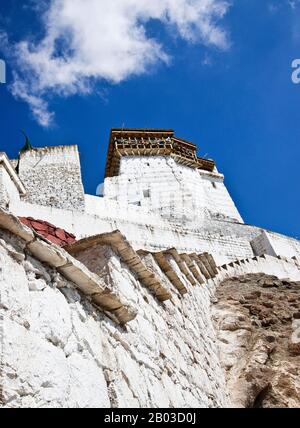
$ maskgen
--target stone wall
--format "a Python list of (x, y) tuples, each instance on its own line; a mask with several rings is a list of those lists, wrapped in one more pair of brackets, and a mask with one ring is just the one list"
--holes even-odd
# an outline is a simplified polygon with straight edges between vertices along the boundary
[(119, 201), (122, 207), (131, 204), (145, 207), (150, 212), (158, 213), (164, 218), (176, 223), (185, 223), (196, 222), (200, 225), (204, 218), (227, 218), (235, 221), (243, 222), (223, 182), (224, 178), (221, 174), (202, 171), (178, 164), (173, 158), (161, 156), (149, 157), (122, 157), (119, 176), (105, 179), (104, 196)]
[[(117, 292), (122, 300), (136, 309), (135, 318), (123, 327), (108, 317), (109, 313), (101, 310), (69, 280), (56, 269), (40, 262), (37, 258), (32, 256), (25, 241), (6, 231), (0, 230), (0, 264), (1, 268), (0, 287), (1, 352), (0, 373), (1, 392), (0, 401), (2, 407), (211, 407), (224, 407), (229, 404), (223, 374), (220, 365), (210, 314), (211, 290), (206, 286), (192, 286), (177, 265), (177, 273), (189, 291), (183, 297), (157, 266), (151, 255), (145, 255), (145, 263), (155, 269), (160, 281), (172, 291), (172, 298), (162, 302), (139, 280), (134, 272), (111, 246), (104, 246), (102, 258), (105, 262), (105, 276), (99, 263), (99, 280), (106, 278), (107, 284)], [(27, 236), (26, 228), (18, 223), (8, 226)], [(30, 246), (45, 259), (47, 248)], [(66, 257), (61, 249), (58, 257)], [(53, 258), (57, 251), (53, 245)]]
[(299, 254), (299, 241), (279, 234), (273, 234), (268, 232), (270, 236), (274, 236), (277, 241), (282, 243), (280, 252), (273, 253), (263, 246), (263, 250), (254, 244), (253, 239), (261, 236), (263, 229), (257, 227), (220, 219), (206, 219), (198, 226), (185, 224), (181, 225), (175, 224), (165, 219), (161, 218), (159, 214), (149, 213), (145, 208), (132, 205), (123, 206), (116, 201), (89, 195), (85, 195), (85, 211), (81, 212), (37, 205), (21, 201), (17, 201), (9, 206), (14, 215), (25, 216), (45, 220), (74, 234), (78, 239), (119, 229), (129, 240), (136, 250), (142, 249), (154, 251), (158, 251), (174, 247), (181, 252), (208, 252), (214, 255), (220, 265), (232, 260), (241, 259), (264, 254), (294, 256)]
[(80, 161), (77, 146), (60, 146), (56, 147), (49, 147), (31, 150), (21, 154), (19, 168), (19, 176), (26, 188), (27, 194), (24, 200), (33, 204), (37, 204), (45, 206), (82, 211), (84, 210), (84, 191), (82, 183)]
[(181, 226), (169, 222), (158, 215), (150, 214), (141, 207), (131, 206), (121, 206), (117, 202), (102, 198), (86, 195), (86, 211), (82, 213), (77, 211), (64, 210), (21, 202), (11, 207), (12, 212), (19, 216), (30, 216), (34, 218), (46, 220), (72, 233), (79, 239), (101, 233), (109, 232), (118, 229), (126, 236), (136, 250), (142, 249), (158, 251), (173, 247), (182, 252), (208, 252), (214, 255), (219, 264), (239, 258), (253, 257), (253, 252), (249, 239), (258, 235), (261, 230), (234, 223), (210, 220), (209, 224), (204, 224), (196, 229), (189, 228), (185, 225)]
[(20, 196), (25, 196), (26, 190), (23, 184), (18, 177), (13, 164), (10, 162), (5, 153), (0, 153), (0, 207), (9, 209), (13, 205), (17, 205), (20, 201)]
[[(141, 207), (132, 206), (122, 207), (118, 202), (93, 196), (86, 195), (85, 212), (81, 213), (76, 211), (64, 210), (20, 202), (11, 206), (12, 212), (20, 216), (30, 216), (37, 219), (43, 219), (75, 234), (78, 239), (101, 233), (109, 232), (118, 229), (126, 236), (136, 250), (143, 249), (154, 251), (158, 251), (173, 247), (177, 248), (181, 252), (208, 252), (214, 255), (220, 265), (232, 260), (247, 258), (256, 255), (268, 254), (275, 255), (275, 253), (270, 253), (267, 248), (262, 251), (253, 244), (253, 239), (262, 235), (263, 229), (253, 226), (222, 220), (205, 220), (199, 228), (175, 225), (163, 219), (158, 214), (150, 214)], [(298, 254), (294, 249), (299, 248), (299, 241), (282, 235), (267, 232), (278, 240), (285, 243), (286, 250), (280, 251), (278, 255), (285, 255), (291, 257)]]
[[(88, 304), (87, 298), (82, 300), (72, 283), (63, 279), (56, 271), (45, 266), (25, 252), (23, 242), (6, 233), (1, 232), (0, 251), (0, 339), (0, 382), (1, 386), (0, 406), (13, 408), (34, 407), (109, 407), (110, 403), (101, 362), (102, 350), (100, 327), (93, 315), (95, 311)], [(86, 303), (87, 309), (83, 308)]]
[(289, 258), (296, 257), (300, 259), (300, 243), (298, 240), (281, 235), (268, 231), (264, 231), (250, 242), (256, 254), (259, 255), (266, 254), (274, 256), (284, 256)]
[[(287, 288), (300, 286), (300, 266), (298, 261), (266, 256), (232, 262), (218, 268), (210, 254), (180, 254), (174, 249), (159, 253), (135, 252), (126, 239), (118, 232), (87, 238), (72, 245), (64, 250), (52, 245), (22, 224), (10, 214), (0, 209), (0, 382), (1, 388), (0, 407), (224, 407), (234, 405), (248, 406), (248, 401), (237, 402), (226, 374), (223, 349), (219, 343), (228, 340), (218, 334), (225, 329), (223, 320), (221, 327), (214, 327), (211, 302), (217, 303), (214, 289), (228, 280), (244, 282), (246, 275), (259, 274), (259, 280), (271, 272), (278, 276), (263, 281), (269, 288), (286, 284)], [(298, 351), (298, 325), (295, 321), (292, 341), (294, 353)], [(287, 296), (296, 313), (299, 305), (293, 289)], [(236, 301), (235, 290), (231, 290), (229, 300)], [(295, 401), (289, 400), (288, 405), (295, 406)], [(239, 310), (231, 316), (241, 316)], [(219, 311), (224, 309), (220, 300)]]
[(11, 204), (15, 204), (19, 202), (20, 200), (19, 192), (16, 186), (9, 175), (5, 167), (0, 163), (0, 205), (5, 208), (9, 208)]
[[(20, 176), (26, 185), (26, 191), (11, 165), (11, 170), (19, 184), (19, 188), (3, 166), (0, 183), (0, 199), (2, 206), (7, 207), (18, 216), (45, 220), (73, 233), (77, 238), (81, 238), (118, 229), (127, 236), (135, 249), (158, 251), (173, 247), (182, 252), (206, 252), (212, 253), (220, 265), (234, 259), (251, 257), (255, 254), (261, 255), (262, 253), (253, 240), (261, 234), (261, 229), (244, 224), (223, 182), (224, 177), (215, 170), (212, 174), (206, 171), (193, 169), (176, 163), (174, 159), (162, 156), (150, 157), (125, 157), (121, 162), (120, 176), (106, 179), (105, 184), (105, 197), (84, 195), (82, 186), (78, 151), (76, 146), (33, 149), (21, 155), (20, 166)], [(281, 241), (282, 255), (291, 256), (291, 248), (296, 249), (293, 254), (298, 256), (299, 250), (297, 241), (274, 234), (274, 240)]]

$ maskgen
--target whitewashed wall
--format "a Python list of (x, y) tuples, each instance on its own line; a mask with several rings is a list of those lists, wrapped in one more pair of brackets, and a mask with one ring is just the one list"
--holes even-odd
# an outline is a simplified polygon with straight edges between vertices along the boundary
[(137, 317), (124, 328), (117, 326), (76, 290), (74, 285), (62, 278), (60, 274), (40, 263), (26, 252), (23, 242), (0, 229), (0, 376), (1, 382), (0, 407), (202, 407), (226, 407), (229, 403), (223, 372), (220, 366), (217, 345), (210, 313), (210, 292), (208, 288), (198, 286), (189, 288), (189, 294), (182, 298), (174, 291), (173, 299), (162, 304), (157, 301), (148, 290), (139, 283), (131, 272), (114, 253), (110, 253), (107, 263), (113, 284), (138, 311)]
[(290, 258), (295, 257), (300, 260), (300, 241), (281, 235), (271, 232), (263, 231), (259, 236), (253, 239), (251, 243), (254, 250), (257, 255), (267, 254), (273, 256), (282, 256)]
[[(235, 228), (231, 230), (231, 223), (226, 223), (216, 231), (210, 232), (210, 228), (200, 228), (196, 230), (190, 229), (186, 226), (177, 225), (162, 219), (156, 215), (152, 215), (137, 207), (129, 207), (127, 210), (116, 202), (91, 196), (86, 198), (88, 207), (94, 207), (90, 210), (99, 214), (82, 213), (77, 211), (71, 211), (20, 202), (11, 207), (12, 212), (19, 216), (28, 216), (38, 219), (46, 220), (74, 234), (78, 239), (89, 236), (112, 231), (118, 229), (124, 234), (135, 249), (144, 249), (154, 251), (159, 251), (174, 247), (181, 252), (208, 252), (214, 255), (219, 265), (235, 259), (252, 257), (253, 253), (247, 233), (239, 235), (239, 224), (234, 224)], [(252, 234), (257, 233), (255, 229)]]
[(82, 183), (80, 163), (77, 146), (62, 146), (58, 147), (53, 147), (36, 149), (26, 152), (21, 155), (19, 169), (19, 176), (27, 190), (26, 201), (31, 203), (46, 206), (50, 206), (65, 209), (71, 209), (80, 211), (84, 211), (84, 191)]
[[(216, 171), (212, 173), (192, 169), (178, 164), (171, 158), (160, 157), (122, 158), (120, 176), (106, 179), (104, 198), (84, 194), (81, 179), (79, 157), (76, 146), (42, 149), (24, 154), (21, 160), (21, 175), (26, 184), (28, 195), (20, 198), (14, 183), (4, 169), (0, 168), (0, 203), (4, 206), (8, 206), (12, 213), (19, 216), (30, 216), (37, 219), (46, 220), (75, 234), (78, 239), (85, 237), (118, 229), (126, 236), (135, 249), (158, 251), (173, 247), (182, 252), (208, 252), (213, 254), (219, 265), (228, 261), (252, 257), (254, 253), (250, 242), (262, 233), (262, 229), (244, 225), (234, 204), (223, 182), (223, 176)], [(289, 257), (293, 255), (299, 256), (299, 242), (274, 233), (274, 244), (279, 248), (275, 252)]]
[(117, 200), (122, 207), (131, 204), (143, 206), (150, 212), (158, 213), (163, 217), (174, 222), (196, 222), (200, 224), (205, 216), (225, 218), (241, 222), (242, 220), (223, 182), (223, 176), (217, 173), (211, 174), (178, 164), (170, 157), (157, 156), (153, 157), (122, 157), (119, 176), (105, 179), (104, 195), (108, 198)]
[(11, 178), (3, 164), (0, 164), (0, 205), (5, 208), (9, 208), (11, 204), (12, 205), (16, 205), (20, 200), (19, 192), (15, 184)]

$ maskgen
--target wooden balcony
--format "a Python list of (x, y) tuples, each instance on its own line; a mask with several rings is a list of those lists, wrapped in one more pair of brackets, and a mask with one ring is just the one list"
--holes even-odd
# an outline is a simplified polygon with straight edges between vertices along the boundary
[(212, 172), (215, 166), (214, 161), (196, 157), (197, 146), (187, 141), (174, 136), (174, 131), (170, 130), (131, 129), (113, 129), (111, 132), (106, 168), (106, 177), (111, 177), (119, 174), (120, 162), (121, 157), (130, 156), (170, 156), (179, 163), (186, 166), (194, 168), (201, 169)]

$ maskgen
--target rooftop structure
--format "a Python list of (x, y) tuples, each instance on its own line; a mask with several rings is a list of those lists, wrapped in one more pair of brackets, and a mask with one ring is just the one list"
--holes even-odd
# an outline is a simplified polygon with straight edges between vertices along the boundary
[(46, 221), (42, 220), (35, 219), (31, 217), (20, 217), (19, 219), (23, 224), (27, 226), (38, 234), (45, 238), (52, 243), (61, 247), (64, 247), (68, 245), (75, 244), (76, 240), (75, 236), (60, 228), (58, 228), (54, 225)]
[(111, 129), (106, 168), (105, 177), (112, 177), (119, 174), (120, 160), (122, 156), (170, 156), (176, 160), (180, 164), (187, 166), (212, 172), (215, 167), (214, 161), (197, 157), (197, 146), (194, 144), (183, 139), (176, 137), (173, 130), (153, 129), (116, 129)]

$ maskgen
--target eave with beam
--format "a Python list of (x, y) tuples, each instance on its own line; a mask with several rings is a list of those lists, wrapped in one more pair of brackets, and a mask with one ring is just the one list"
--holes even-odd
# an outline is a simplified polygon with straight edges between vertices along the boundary
[(197, 146), (185, 140), (174, 137), (174, 130), (132, 129), (112, 129), (111, 132), (107, 158), (105, 178), (110, 177), (117, 176), (119, 173), (121, 157), (126, 156), (169, 156), (175, 159), (175, 161), (183, 165), (198, 169), (201, 169), (210, 172), (214, 171), (215, 165), (214, 161), (197, 157)]

